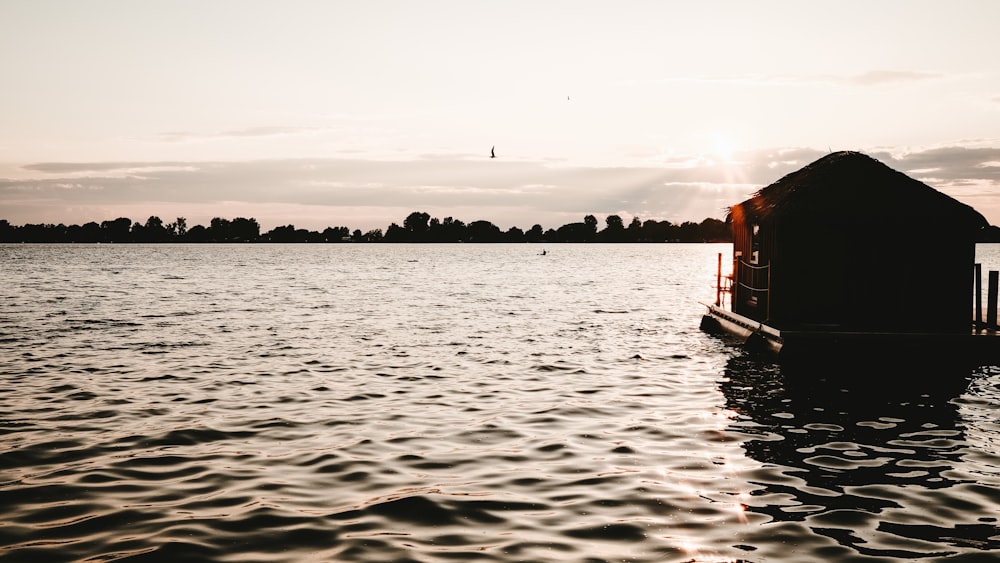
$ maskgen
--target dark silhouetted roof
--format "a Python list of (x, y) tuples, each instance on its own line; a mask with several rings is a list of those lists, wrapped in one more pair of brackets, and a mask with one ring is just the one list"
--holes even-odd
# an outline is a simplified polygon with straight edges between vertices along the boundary
[(973, 208), (860, 152), (842, 151), (829, 154), (761, 189), (751, 198), (737, 205), (746, 215), (761, 220), (780, 220), (786, 218), (834, 217), (846, 220), (907, 221), (923, 220), (985, 228), (989, 222)]

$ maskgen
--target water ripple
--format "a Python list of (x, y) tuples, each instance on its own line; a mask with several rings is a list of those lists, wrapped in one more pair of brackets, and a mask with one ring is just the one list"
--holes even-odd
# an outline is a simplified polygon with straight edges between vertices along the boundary
[(938, 376), (964, 385), (957, 389), (911, 389), (884, 397), (816, 374), (795, 374), (749, 357), (698, 331), (697, 301), (709, 299), (718, 245), (565, 245), (540, 261), (526, 245), (10, 245), (0, 247), (6, 281), (0, 290), (0, 486), (0, 559), (7, 561), (527, 561), (738, 562), (973, 559), (1000, 553), (996, 508), (1000, 502), (1000, 368)]

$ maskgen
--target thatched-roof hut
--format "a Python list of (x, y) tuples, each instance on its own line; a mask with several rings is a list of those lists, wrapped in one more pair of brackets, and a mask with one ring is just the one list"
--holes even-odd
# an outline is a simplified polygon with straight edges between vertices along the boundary
[(976, 237), (989, 225), (983, 216), (970, 207), (859, 152), (837, 152), (828, 155), (758, 191), (753, 197), (730, 208), (734, 242), (733, 312), (780, 330), (854, 330), (904, 332), (966, 332), (970, 331)]

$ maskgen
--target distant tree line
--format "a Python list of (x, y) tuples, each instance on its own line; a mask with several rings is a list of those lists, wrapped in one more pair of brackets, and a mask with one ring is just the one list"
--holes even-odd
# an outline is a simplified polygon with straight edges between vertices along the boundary
[(413, 212), (408, 215), (401, 226), (392, 222), (384, 232), (379, 228), (364, 232), (343, 227), (328, 227), (321, 232), (296, 228), (292, 225), (280, 226), (263, 233), (256, 219), (239, 217), (233, 219), (213, 218), (208, 226), (196, 225), (189, 227), (184, 216), (166, 224), (159, 217), (151, 216), (143, 223), (124, 218), (80, 225), (29, 224), (15, 226), (0, 218), (0, 242), (67, 243), (158, 243), (173, 242), (196, 243), (440, 243), (462, 242), (479, 243), (528, 242), (542, 243), (705, 242), (731, 242), (730, 225), (717, 219), (707, 218), (700, 223), (688, 222), (677, 224), (666, 221), (632, 219), (627, 226), (619, 215), (607, 215), (603, 229), (594, 215), (586, 215), (581, 222), (568, 223), (556, 229), (544, 229), (538, 223), (526, 231), (514, 226), (504, 231), (489, 221), (479, 220), (467, 224), (451, 217), (440, 220), (424, 212)]

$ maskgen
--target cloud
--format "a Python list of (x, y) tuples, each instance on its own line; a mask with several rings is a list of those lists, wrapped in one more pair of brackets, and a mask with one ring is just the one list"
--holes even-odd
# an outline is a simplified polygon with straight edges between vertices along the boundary
[(193, 172), (197, 170), (197, 165), (192, 163), (166, 162), (145, 163), (141, 162), (99, 162), (95, 163), (42, 163), (26, 165), (21, 168), (30, 171), (40, 172), (50, 175), (54, 175), (64, 179), (93, 177), (108, 178), (147, 178), (154, 174), (172, 171), (184, 171)]
[[(22, 167), (35, 175), (27, 179), (0, 179), (0, 206), (11, 223), (44, 221), (78, 223), (115, 217), (80, 216), (90, 210), (141, 209), (144, 204), (184, 214), (184, 208), (210, 210), (215, 206), (220, 217), (230, 208), (260, 218), (267, 215), (277, 224), (291, 223), (310, 228), (340, 225), (366, 230), (401, 221), (409, 211), (420, 210), (438, 217), (452, 216), (465, 221), (484, 219), (501, 225), (526, 227), (538, 223), (547, 228), (581, 219), (584, 214), (636, 216), (680, 222), (724, 217), (726, 209), (766, 185), (826, 154), (827, 150), (791, 147), (735, 152), (727, 163), (695, 155), (680, 155), (653, 166), (617, 167), (572, 166), (553, 162), (473, 160), (464, 155), (403, 160), (325, 159), (283, 159), (228, 162), (99, 162), (85, 163), (45, 162)], [(1000, 210), (1000, 150), (982, 141), (907, 151), (884, 149), (862, 151), (977, 208)], [(276, 216), (276, 209), (296, 210), (296, 216)], [(365, 209), (365, 224), (358, 224), (357, 209)], [(44, 219), (29, 215), (47, 209)]]
[[(151, 163), (147, 162), (37, 163), (23, 168), (41, 173), (31, 179), (0, 179), (0, 205), (10, 214), (29, 192), (35, 205), (70, 206), (137, 205), (144, 201), (197, 206), (220, 202), (240, 202), (263, 207), (277, 205), (304, 205), (326, 207), (333, 216), (341, 209), (383, 207), (397, 215), (399, 209), (422, 210), (441, 216), (451, 215), (464, 220), (495, 220), (494, 210), (503, 209), (513, 225), (540, 223), (547, 227), (568, 214), (584, 215), (642, 211), (644, 218), (668, 218), (672, 220), (700, 220), (709, 216), (722, 217), (723, 202), (697, 198), (698, 186), (724, 183), (723, 175), (713, 174), (710, 166), (683, 169), (646, 167), (594, 168), (525, 161), (476, 161), (460, 156), (445, 160), (439, 155), (431, 159), (380, 161), (353, 159), (293, 159), (234, 162)], [(728, 189), (725, 201), (742, 197), (747, 189), (743, 186)], [(457, 216), (456, 209), (479, 209), (478, 216)], [(330, 224), (350, 224), (351, 217), (330, 217)], [(59, 219), (64, 222), (85, 222), (93, 217)], [(403, 219), (394, 215), (376, 227)], [(80, 189), (65, 190), (69, 182)]]
[(762, 77), (760, 82), (772, 82), (784, 84), (791, 83), (810, 83), (831, 84), (847, 86), (871, 87), (892, 84), (919, 82), (942, 79), (947, 76), (936, 72), (878, 69), (854, 74), (781, 75)]
[(632, 84), (648, 82), (658, 83), (679, 82), (723, 83), (734, 84), (769, 84), (784, 85), (796, 83), (810, 83), (831, 84), (866, 87), (897, 83), (919, 82), (946, 78), (945, 74), (936, 72), (901, 70), (876, 69), (854, 74), (769, 74), (675, 77), (651, 81), (637, 80), (628, 82)]
[(321, 127), (271, 126), (260, 126), (216, 132), (192, 132), (184, 131), (164, 132), (153, 136), (151, 140), (155, 142), (178, 143), (208, 141), (242, 138), (251, 138), (298, 135), (312, 133), (325, 129)]
[(946, 181), (969, 181), (984, 180), (1000, 182), (1000, 148), (986, 147), (947, 146), (905, 153), (897, 156), (887, 152), (876, 153), (871, 156), (878, 158), (891, 167), (913, 176), (918, 179), (922, 177), (931, 177)]
[(829, 78), (831, 81), (862, 86), (873, 86), (892, 83), (922, 81), (942, 78), (943, 74), (930, 72), (914, 71), (873, 70), (859, 74), (840, 77), (834, 76)]
[(76, 162), (50, 162), (48, 163), (38, 163), (25, 165), (20, 168), (27, 170), (56, 174), (93, 173), (100, 172), (106, 173), (142, 170), (191, 169), (191, 163), (169, 162), (92, 162), (88, 163)]

